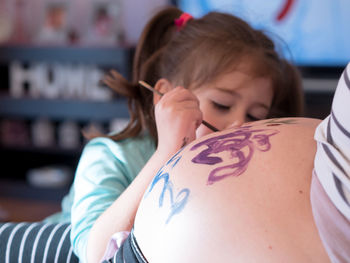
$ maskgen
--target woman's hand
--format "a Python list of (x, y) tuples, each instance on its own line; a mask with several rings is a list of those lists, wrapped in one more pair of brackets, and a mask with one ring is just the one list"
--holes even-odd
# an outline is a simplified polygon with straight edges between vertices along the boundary
[(190, 91), (182, 87), (177, 87), (165, 93), (155, 106), (155, 115), (158, 134), (158, 146), (157, 151), (163, 154), (171, 156), (175, 153), (182, 147), (192, 141), (196, 138), (195, 132), (202, 121), (202, 113), (199, 107), (199, 101), (195, 95)]

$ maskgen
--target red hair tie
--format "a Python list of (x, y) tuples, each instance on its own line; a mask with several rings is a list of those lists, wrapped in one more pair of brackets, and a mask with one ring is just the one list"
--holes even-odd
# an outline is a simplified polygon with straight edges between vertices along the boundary
[(182, 13), (180, 17), (179, 18), (174, 20), (174, 24), (176, 25), (177, 29), (177, 31), (179, 31), (185, 26), (187, 22), (193, 18), (192, 15), (191, 15), (187, 13)]

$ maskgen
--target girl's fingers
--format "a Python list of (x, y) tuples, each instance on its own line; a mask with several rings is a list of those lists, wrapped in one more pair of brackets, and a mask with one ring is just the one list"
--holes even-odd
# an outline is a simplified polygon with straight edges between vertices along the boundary
[(196, 131), (202, 120), (202, 113), (199, 107), (199, 101), (195, 95), (188, 90), (181, 87), (177, 87), (163, 95), (163, 96), (155, 106), (155, 113), (159, 144), (158, 142), (158, 148), (163, 152), (167, 151), (173, 154), (182, 147), (195, 139), (196, 135)]
[(189, 90), (182, 87), (176, 87), (176, 88), (171, 90), (164, 94), (161, 100), (159, 100), (164, 102), (167, 101), (175, 101), (179, 102), (190, 101), (196, 101), (198, 104), (199, 106), (199, 101), (195, 95), (190, 91)]
[(171, 152), (174, 153), (180, 149), (183, 145), (189, 143), (195, 139), (196, 130), (202, 118), (202, 113), (198, 108), (196, 109), (172, 111), (167, 113), (163, 112), (156, 114), (156, 118), (158, 135), (159, 144), (158, 145), (164, 149), (164, 147)]
[(199, 109), (199, 101), (195, 95), (191, 92), (183, 88), (179, 87), (166, 93), (156, 105), (156, 109), (160, 112), (163, 111), (167, 111), (170, 115), (172, 111), (173, 112), (176, 113), (185, 110), (195, 109)]

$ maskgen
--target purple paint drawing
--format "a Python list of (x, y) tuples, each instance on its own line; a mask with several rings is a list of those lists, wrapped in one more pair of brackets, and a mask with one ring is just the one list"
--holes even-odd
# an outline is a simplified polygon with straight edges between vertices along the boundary
[(280, 131), (269, 129), (254, 129), (250, 126), (245, 126), (233, 132), (218, 136), (213, 137), (203, 141), (193, 146), (190, 150), (196, 150), (201, 147), (205, 146), (206, 148), (193, 158), (192, 162), (199, 164), (215, 165), (223, 162), (222, 158), (218, 155), (224, 152), (228, 152), (230, 157), (232, 160), (229, 165), (220, 166), (213, 169), (209, 174), (207, 184), (211, 185), (214, 183), (230, 176), (238, 176), (245, 172), (254, 154), (255, 149), (264, 152), (268, 151), (271, 148), (270, 137), (278, 133)]

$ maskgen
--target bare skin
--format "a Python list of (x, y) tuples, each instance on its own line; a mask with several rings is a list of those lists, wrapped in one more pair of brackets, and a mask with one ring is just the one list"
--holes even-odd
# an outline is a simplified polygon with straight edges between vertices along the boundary
[[(137, 212), (134, 227), (136, 239), (145, 257), (152, 263), (169, 262), (244, 262), (330, 262), (319, 237), (311, 211), (310, 196), (310, 186), (316, 146), (313, 135), (319, 120), (298, 118), (293, 119), (265, 120), (253, 123), (244, 124), (243, 128), (231, 129), (205, 136), (189, 144), (159, 172), (147, 190)], [(227, 140), (218, 147), (218, 140)], [(231, 143), (233, 147), (224, 148)], [(213, 144), (210, 139), (216, 137)]]

